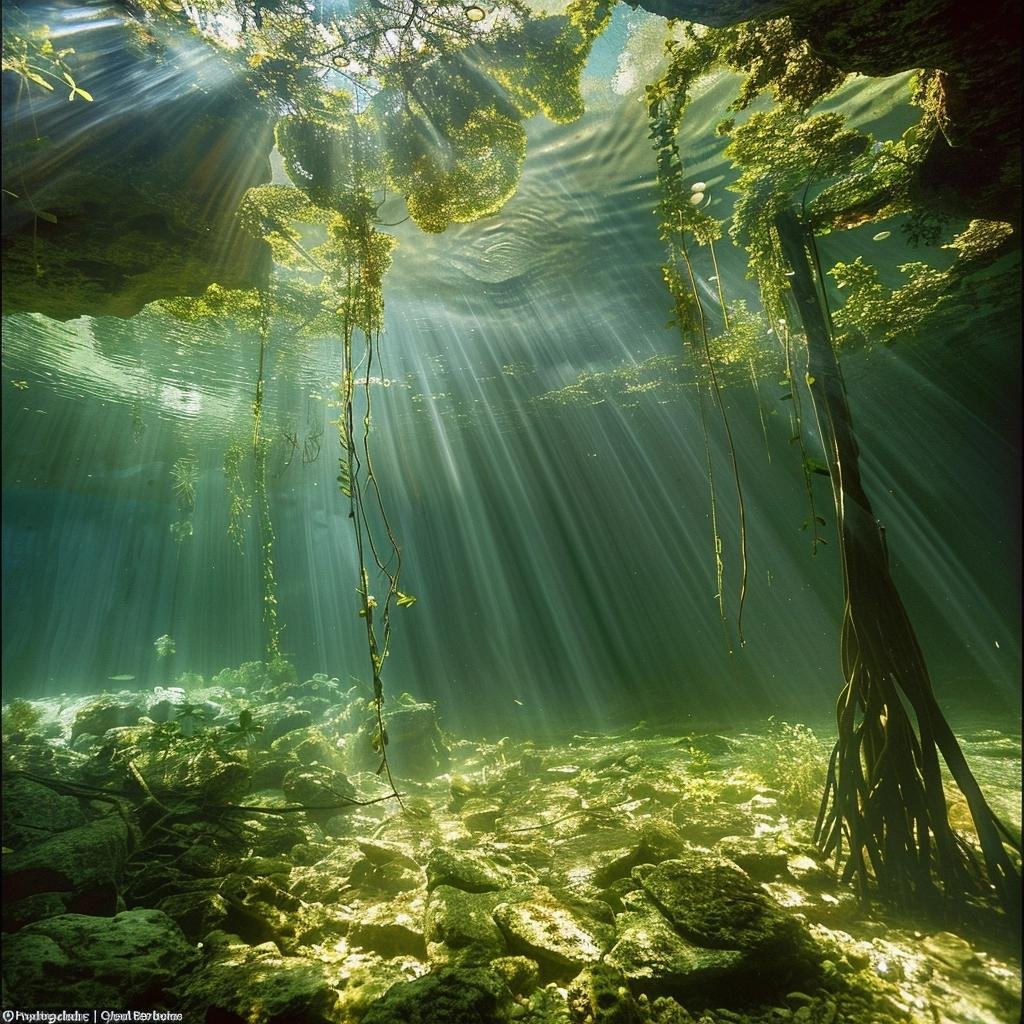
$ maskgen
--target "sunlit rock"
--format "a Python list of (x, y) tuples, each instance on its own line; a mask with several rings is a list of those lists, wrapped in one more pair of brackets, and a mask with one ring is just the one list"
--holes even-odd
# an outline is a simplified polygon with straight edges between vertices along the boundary
[[(447, 768), (450, 762), (450, 752), (440, 728), (436, 704), (417, 702), (407, 695), (403, 695), (386, 709), (384, 720), (388, 738), (387, 753), (392, 772), (400, 776), (425, 780), (433, 779)], [(362, 723), (353, 745), (354, 766), (356, 770), (376, 771), (381, 761), (381, 755), (374, 745), (377, 728), (376, 714), (370, 714)]]
[(669, 860), (653, 867), (641, 866), (633, 871), (647, 893), (681, 935), (696, 945), (714, 949), (739, 950), (755, 956), (769, 989), (783, 979), (813, 975), (818, 956), (809, 935), (799, 921), (781, 908), (735, 864), (723, 858), (694, 851), (684, 860)]
[(503, 956), (491, 960), (490, 965), (491, 970), (499, 976), (513, 993), (517, 995), (528, 995), (537, 987), (539, 980), (539, 968), (536, 962), (527, 957), (521, 956)]
[(243, 1020), (251, 1024), (287, 1021), (291, 1024), (334, 1024), (338, 994), (328, 979), (321, 965), (299, 957), (284, 957), (271, 942), (252, 947), (244, 944), (230, 943), (215, 950), (214, 959), (203, 966), (202, 970), (179, 986), (175, 1003), (186, 1014), (202, 1019)]
[(311, 820), (327, 820), (348, 802), (352, 801), (356, 795), (355, 788), (343, 773), (322, 765), (315, 763), (308, 766), (291, 769), (284, 777), (281, 787), (289, 803), (313, 808), (310, 812)]
[(432, 960), (447, 960), (456, 955), (466, 954), (478, 960), (489, 960), (502, 955), (506, 949), (505, 938), (492, 917), (493, 908), (505, 898), (501, 893), (473, 893), (442, 884), (432, 890), (425, 913), (424, 929), (429, 955)]
[(634, 992), (682, 997), (723, 991), (730, 980), (735, 983), (740, 971), (748, 967), (748, 957), (739, 951), (701, 948), (681, 937), (658, 912), (626, 912), (616, 918), (617, 939), (604, 961), (620, 969)]
[(75, 717), (71, 732), (72, 740), (83, 734), (101, 736), (112, 728), (134, 725), (147, 710), (141, 696), (102, 695), (79, 710)]
[(480, 851), (451, 849), (440, 847), (431, 851), (426, 867), (428, 890), (445, 885), (471, 892), (482, 892), (502, 889), (516, 880), (514, 874), (506, 868), (500, 866)]
[(405, 955), (425, 958), (427, 951), (424, 935), (423, 919), (425, 906), (425, 895), (421, 890), (401, 894), (389, 901), (372, 906), (364, 913), (354, 918), (348, 933), (349, 943), (377, 952), (387, 958)]
[(729, 836), (720, 840), (716, 845), (716, 849), (726, 858), (734, 862), (756, 881), (770, 881), (786, 871), (788, 860), (788, 853), (773, 836)]
[(564, 902), (547, 889), (538, 887), (529, 897), (499, 904), (492, 915), (506, 936), (510, 949), (536, 960), (549, 977), (570, 977), (585, 965), (598, 962), (610, 946), (614, 937), (614, 927), (605, 921), (599, 920), (575, 901), (571, 904)]
[(362, 1024), (408, 1024), (413, 1021), (423, 1024), (501, 1024), (508, 1019), (508, 1010), (511, 1004), (511, 994), (503, 982), (494, 973), (479, 967), (441, 967), (414, 981), (394, 985), (383, 999), (372, 1006), (363, 1018)]

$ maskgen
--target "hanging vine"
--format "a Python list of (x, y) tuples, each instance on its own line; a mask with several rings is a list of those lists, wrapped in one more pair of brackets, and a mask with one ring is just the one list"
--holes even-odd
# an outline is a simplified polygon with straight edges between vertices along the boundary
[(278, 614), (278, 593), (273, 561), (275, 536), (267, 486), (267, 462), (272, 441), (263, 433), (263, 411), (265, 380), (265, 364), (271, 325), (269, 297), (265, 293), (260, 296), (258, 329), (259, 345), (256, 385), (252, 405), (252, 437), (254, 502), (259, 522), (259, 542), (261, 557), (262, 615), (265, 638), (266, 662), (273, 669), (284, 664), (284, 659), (281, 647), (281, 626)]
[(721, 235), (721, 224), (699, 209), (705, 198), (703, 182), (686, 187), (677, 136), (692, 84), (716, 53), (717, 38), (715, 33), (699, 34), (691, 30), (686, 34), (686, 47), (673, 37), (666, 46), (670, 56), (668, 71), (660, 80), (647, 88), (649, 134), (655, 148), (659, 196), (656, 212), (659, 222), (659, 235), (666, 246), (667, 260), (661, 271), (674, 305), (674, 317), (669, 326), (675, 326), (692, 353), (697, 373), (698, 399), (709, 485), (716, 580), (716, 597), (723, 622), (726, 616), (723, 546), (719, 525), (719, 508), (704, 396), (708, 394), (718, 412), (725, 438), (736, 495), (740, 568), (735, 625), (740, 645), (744, 644), (742, 618), (748, 582), (746, 511), (734, 439), (712, 350), (711, 333), (690, 251), (691, 243), (709, 248), (716, 273), (724, 332), (729, 330), (728, 314), (713, 247), (714, 240)]

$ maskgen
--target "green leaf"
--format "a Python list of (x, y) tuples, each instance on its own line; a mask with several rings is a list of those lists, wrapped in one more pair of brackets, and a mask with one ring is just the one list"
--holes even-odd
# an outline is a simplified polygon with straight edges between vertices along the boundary
[(809, 457), (804, 459), (804, 471), (809, 474), (814, 474), (828, 476), (830, 475), (828, 466), (816, 459)]
[(39, 210), (35, 212), (38, 217), (50, 223), (54, 224), (58, 223), (58, 218), (52, 212)]
[(417, 599), (415, 596), (409, 595), (397, 590), (397, 603), (398, 607), (410, 607), (416, 603)]

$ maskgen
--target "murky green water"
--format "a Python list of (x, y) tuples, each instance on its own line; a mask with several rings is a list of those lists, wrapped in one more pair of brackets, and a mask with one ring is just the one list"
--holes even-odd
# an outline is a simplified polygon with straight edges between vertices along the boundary
[[(338, 491), (340, 343), (271, 324), (261, 370), (257, 335), (227, 324), (185, 324), (154, 305), (129, 319), (15, 313), (4, 318), (3, 466), (4, 926), (18, 941), (4, 966), (13, 1008), (158, 1008), (209, 1024), (598, 1022), (1008, 1022), (1020, 1018), (1020, 961), (1011, 930), (974, 908), (958, 919), (862, 905), (815, 848), (813, 831), (834, 734), (843, 592), (828, 479), (813, 482), (827, 543), (811, 553), (803, 478), (778, 380), (730, 381), (724, 394), (745, 495), (750, 565), (743, 642), (719, 613), (700, 401), (669, 316), (654, 209), (658, 194), (643, 91), (660, 58), (659, 19), (619, 7), (583, 74), (586, 114), (569, 125), (532, 117), (520, 187), (499, 213), (431, 235), (406, 221), (402, 199), (390, 194), (379, 214), (399, 243), (385, 281), (380, 361), (371, 378), (374, 469), (402, 555), (402, 588), (416, 603), (393, 609), (381, 748), (348, 500)], [(893, 576), (921, 641), (937, 696), (994, 811), (1020, 837), (1019, 326), (1011, 311), (973, 321), (940, 320), (914, 344), (843, 353), (843, 374), (876, 516), (885, 524)], [(683, 125), (688, 177), (706, 182), (717, 219), (730, 215), (735, 174), (713, 130), (737, 83), (723, 72), (702, 82)], [(903, 76), (853, 80), (827, 104), (878, 135), (897, 135), (915, 120)], [(872, 223), (821, 238), (826, 261), (867, 259), (890, 287), (919, 255), (895, 220), (886, 239)], [(254, 398), (261, 371), (266, 493), (284, 666), (266, 667), (264, 546), (268, 537), (251, 460)], [(726, 585), (733, 602), (740, 544), (727, 450), (711, 438)], [(719, 276), (734, 299), (759, 304), (743, 252), (724, 238), (698, 283), (713, 303)], [(118, 994), (116, 962), (128, 948), (148, 981)], [(970, 812), (948, 778), (951, 822), (976, 844)], [(384, 786), (386, 751), (400, 802)]]

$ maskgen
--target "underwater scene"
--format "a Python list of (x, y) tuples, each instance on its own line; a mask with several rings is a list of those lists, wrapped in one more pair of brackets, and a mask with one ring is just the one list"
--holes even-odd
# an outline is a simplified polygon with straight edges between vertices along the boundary
[(1021, 1019), (1020, 228), (1019, 6), (1006, 0), (718, 0), (3, 0), (3, 1020), (215, 1024), (1015, 1024)]

